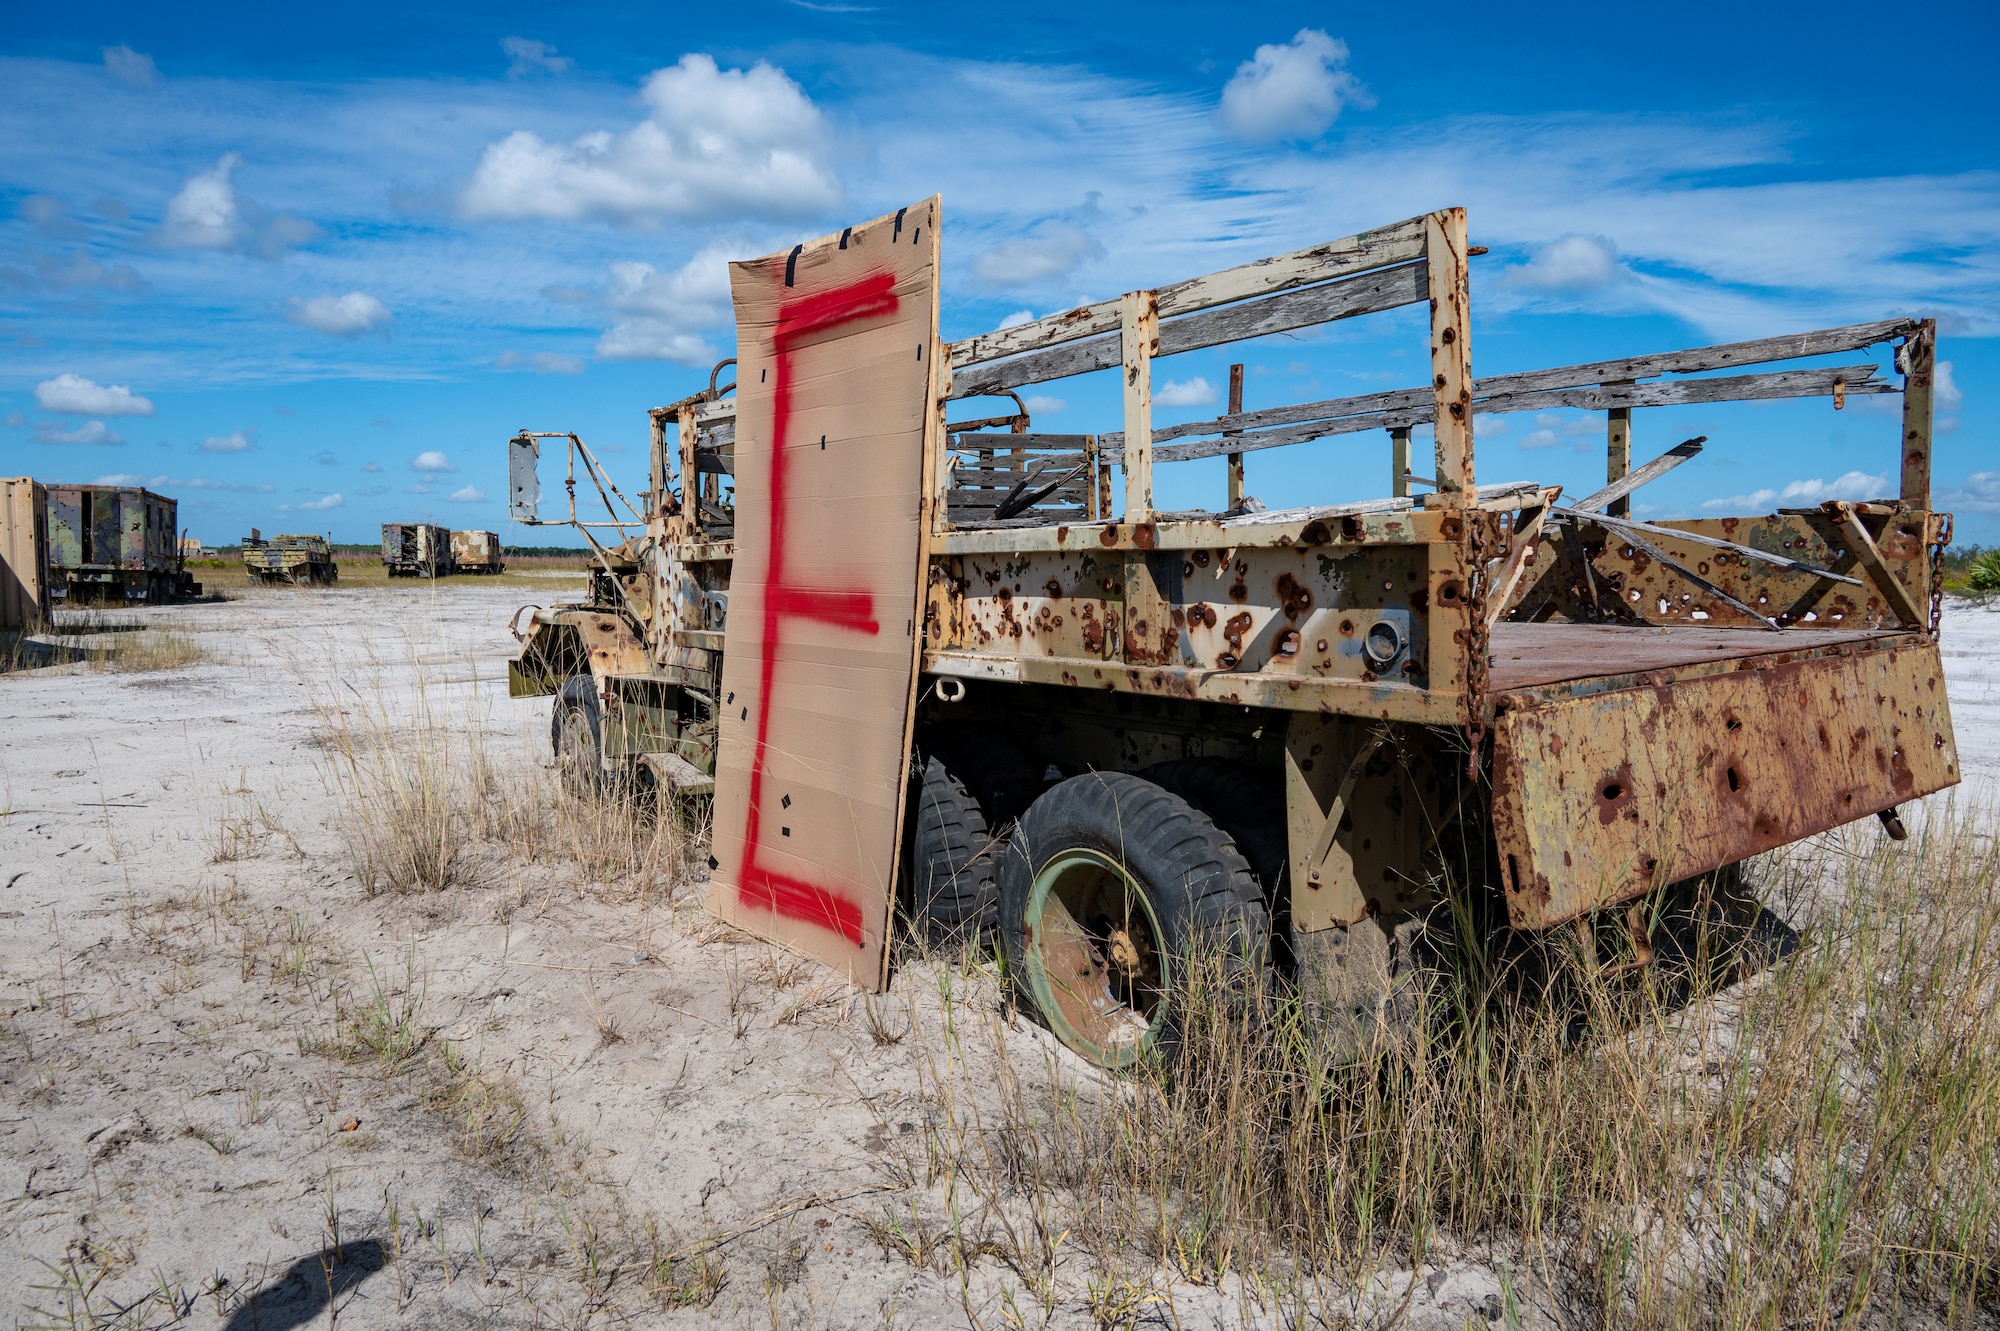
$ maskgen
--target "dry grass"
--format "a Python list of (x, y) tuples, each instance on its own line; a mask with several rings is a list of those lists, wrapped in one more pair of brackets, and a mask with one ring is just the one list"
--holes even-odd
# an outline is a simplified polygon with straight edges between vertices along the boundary
[(546, 756), (510, 762), (491, 751), (481, 716), (453, 709), (442, 686), (420, 673), (412, 693), (402, 698), (378, 687), (370, 696), (350, 687), (318, 702), (319, 740), (344, 804), (342, 827), (358, 879), (366, 891), (430, 892), (477, 884), (489, 877), (490, 860), (560, 867), (580, 875), (584, 885), (604, 894), (651, 903), (669, 895), (705, 829), (693, 824), (694, 810), (629, 795), (580, 796), (564, 787)]
[(54, 624), (29, 632), (0, 634), (0, 674), (78, 663), (97, 673), (128, 673), (180, 669), (207, 661), (210, 654), (189, 634), (155, 628), (138, 618), (84, 610), (58, 610)]
[[(1069, 1253), (1088, 1254), (1085, 1300), (1111, 1326), (1145, 1315), (1169, 1279), (1206, 1284), (1238, 1279), (1290, 1310), (1371, 1307), (1361, 1294), (1382, 1271), (1448, 1261), (1472, 1248), (1518, 1272), (1508, 1305), (1524, 1299), (1566, 1320), (1634, 1327), (1844, 1325), (1900, 1320), (1919, 1309), (1957, 1326), (1992, 1316), (2000, 1289), (2000, 860), (1991, 816), (1943, 816), (1904, 846), (1856, 831), (1807, 842), (1766, 866), (1764, 889), (1819, 902), (1804, 951), (1778, 968), (1723, 992), (1613, 976), (1559, 938), (1534, 960), (1538, 973), (1575, 998), (1556, 1002), (1500, 968), (1433, 974), (1422, 1038), (1381, 1042), (1358, 1067), (1330, 1060), (1294, 1005), (1274, 1001), (1267, 1029), (1252, 1039), (1223, 1002), (1196, 1001), (1186, 1058), (1115, 1086), (1074, 1073), (1072, 1063), (1015, 1066), (989, 978), (943, 997), (944, 1028), (921, 1031), (931, 1125), (917, 1186), (937, 1205), (884, 1216), (877, 1238), (923, 1266), (998, 1258), (1040, 1299), (1054, 1300)], [(1407, 1294), (1400, 1282), (1374, 1310), (1387, 1317)], [(967, 976), (940, 971), (947, 991)]]

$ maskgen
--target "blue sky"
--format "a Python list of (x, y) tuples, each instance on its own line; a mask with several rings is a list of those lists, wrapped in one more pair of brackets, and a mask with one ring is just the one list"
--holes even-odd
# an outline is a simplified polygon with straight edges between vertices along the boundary
[[(942, 192), (947, 337), (1284, 251), (1450, 204), (1467, 205), (1476, 244), (1474, 371), (1486, 374), (1907, 314), (1935, 315), (1943, 330), (1937, 506), (1956, 510), (1960, 541), (2000, 543), (2000, 176), (1991, 88), (2000, 24), (1989, 6), (1537, 7), (1528, 21), (1488, 6), (874, 5), (796, 1), (729, 6), (9, 6), (0, 33), (0, 472), (65, 480), (131, 476), (182, 499), (182, 524), (216, 544), (256, 526), (373, 540), (379, 522), (425, 516), (530, 543), (561, 538), (506, 522), (503, 442), (516, 428), (577, 429), (634, 488), (644, 483), (645, 408), (697, 389), (733, 339), (722, 266)], [(1707, 453), (1644, 492), (1651, 514), (1744, 511), (1894, 490), (1896, 424), (1881, 398), (1642, 411), (1635, 448), (1644, 457), (1694, 433), (1712, 437)], [(1422, 330), (1410, 312), (1161, 362), (1163, 423), (1213, 414), (1232, 358), (1246, 361), (1251, 408), (1422, 382)], [(1481, 479), (1602, 483), (1601, 418), (1567, 412), (1493, 419), (1478, 442)], [(1249, 489), (1272, 506), (1385, 493), (1388, 443), (1371, 433), (1252, 456)], [(1038, 428), (1117, 429), (1116, 386), (1103, 374), (1037, 390)], [(1220, 462), (1163, 468), (1162, 506), (1220, 506)]]

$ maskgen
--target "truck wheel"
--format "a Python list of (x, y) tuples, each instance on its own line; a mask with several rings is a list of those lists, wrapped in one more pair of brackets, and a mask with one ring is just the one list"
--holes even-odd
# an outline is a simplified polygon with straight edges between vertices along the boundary
[(1135, 775), (1111, 772), (1081, 775), (1054, 786), (1029, 807), (1007, 849), (1000, 873), (1000, 931), (1013, 980), (1025, 1005), (1037, 1011), (1065, 1046), (1113, 1071), (1130, 1067), (1154, 1052), (1175, 1053), (1186, 1029), (1190, 962), (1219, 964), (1223, 992), (1215, 997), (1254, 1010), (1268, 978), (1269, 916), (1258, 883), (1230, 838), (1187, 800)]
[(937, 754), (922, 755), (913, 785), (908, 858), (908, 908), (913, 930), (935, 944), (951, 945), (976, 939), (995, 922), (997, 903), (997, 860), (999, 852), (983, 809), (958, 772)]
[(1242, 763), (1212, 758), (1188, 758), (1159, 763), (1140, 774), (1190, 802), (1230, 836), (1264, 889), (1264, 900), (1273, 920), (1273, 956), (1283, 973), (1292, 974), (1297, 966), (1290, 936), (1289, 844), (1283, 780)]
[(980, 804), (990, 830), (997, 835), (1019, 818), (1043, 789), (1042, 767), (1034, 764), (1014, 742), (984, 727), (955, 724), (935, 728), (925, 737), (924, 750), (941, 755)]
[(556, 700), (551, 719), (552, 746), (558, 771), (565, 788), (580, 798), (592, 798), (604, 790), (600, 707), (594, 680), (590, 675), (578, 675), (565, 682)]

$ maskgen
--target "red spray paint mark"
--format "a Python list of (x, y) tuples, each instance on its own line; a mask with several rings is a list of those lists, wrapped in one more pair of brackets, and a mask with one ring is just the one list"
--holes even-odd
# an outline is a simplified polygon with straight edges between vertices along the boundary
[(822, 887), (763, 865), (760, 834), (767, 737), (780, 623), (787, 619), (809, 619), (872, 635), (879, 633), (870, 593), (820, 588), (793, 582), (786, 569), (785, 542), (789, 497), (789, 429), (791, 421), (791, 357), (799, 339), (856, 320), (892, 313), (898, 308), (891, 274), (878, 274), (847, 286), (782, 304), (774, 334), (773, 436), (770, 489), (768, 566), (764, 589), (758, 700), (744, 837), (746, 847), (738, 903), (838, 932), (859, 947), (864, 941), (860, 905)]

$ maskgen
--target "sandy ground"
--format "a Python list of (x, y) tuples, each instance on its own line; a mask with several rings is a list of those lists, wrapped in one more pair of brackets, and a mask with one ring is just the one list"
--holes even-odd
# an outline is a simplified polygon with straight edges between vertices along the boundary
[[(231, 602), (146, 612), (198, 638), (213, 659), (175, 672), (119, 676), (71, 668), (0, 677), (0, 1286), (18, 1324), (62, 1323), (85, 1305), (107, 1325), (291, 1327), (321, 1316), (358, 1326), (738, 1324), (847, 1327), (963, 1325), (1092, 1325), (1074, 1287), (1042, 1308), (1002, 1262), (984, 1261), (968, 1279), (907, 1255), (905, 1239), (946, 1223), (938, 1182), (925, 1173), (927, 1031), (939, 1027), (950, 968), (914, 964), (873, 1004), (810, 967), (705, 920), (695, 890), (647, 904), (613, 898), (568, 874), (488, 856), (476, 885), (426, 897), (363, 894), (340, 832), (341, 801), (321, 722), (328, 709), (395, 712), (419, 699), (484, 732), (496, 761), (526, 769), (546, 761), (548, 703), (506, 697), (507, 617), (523, 600), (553, 601), (569, 583), (548, 579), (548, 595), (517, 583), (252, 591)], [(449, 1041), (520, 1128), (502, 1146), (467, 1130), (469, 1101), (439, 1093), (438, 1078), (332, 1055), (359, 1008), (378, 1001)], [(1967, 777), (1989, 786), (2000, 779), (2000, 608), (1952, 603), (1944, 625), (1948, 679)], [(1500, 1263), (1473, 1260), (1381, 1276), (1407, 1326), (1485, 1325), (1503, 1294)], [(1280, 1310), (1230, 1283), (1163, 1286), (1178, 1326), (1268, 1324)], [(1008, 1024), (977, 994), (956, 1009), (1019, 1066), (1087, 1076), (1030, 1023)], [(660, 1258), (656, 1280), (634, 1270), (633, 1253)]]

